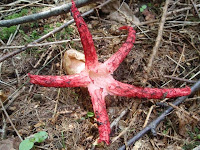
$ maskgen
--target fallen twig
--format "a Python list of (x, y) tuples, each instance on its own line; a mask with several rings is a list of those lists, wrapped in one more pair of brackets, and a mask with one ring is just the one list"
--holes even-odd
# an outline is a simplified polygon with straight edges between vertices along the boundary
[[(20, 9), (22, 9), (26, 7), (30, 7), (31, 5), (38, 3), (40, 1), (30, 2), (29, 4), (23, 5), (19, 7), (17, 7), (12, 9), (7, 9), (7, 10), (1, 10), (0, 13), (3, 13), (3, 12), (13, 12)], [(40, 0), (41, 1), (41, 0)]]
[(11, 125), (20, 139), (22, 141), (23, 140), (21, 136), (15, 127), (15, 126), (9, 116), (5, 108), (4, 107), (3, 103), (2, 102), (1, 97), (0, 99), (0, 103), (4, 112), (4, 113), (9, 121)]
[(120, 117), (118, 117), (111, 123), (110, 127), (111, 129), (118, 124), (118, 123), (123, 116), (127, 113), (128, 109), (127, 107), (126, 109), (121, 112), (119, 116)]
[[(79, 39), (63, 40), (59, 41), (49, 42), (38, 44), (34, 44), (34, 43), (26, 45), (12, 46), (10, 46), (0, 47), (0, 49), (12, 49), (27, 48), (37, 47), (46, 46), (58, 44), (61, 44), (70, 42), (75, 41), (73, 42), (81, 41), (80, 37)], [(94, 37), (93, 40), (109, 39), (112, 39), (118, 37), (127, 37), (127, 35), (121, 35), (119, 36), (102, 37)]]
[(146, 126), (148, 123), (150, 116), (150, 115), (152, 111), (155, 106), (156, 105), (152, 105), (149, 110), (149, 111), (145, 120), (145, 122), (143, 126), (143, 128), (146, 127)]
[(150, 72), (152, 67), (153, 61), (160, 46), (160, 43), (162, 38), (163, 30), (167, 14), (167, 9), (170, 2), (170, 0), (166, 0), (165, 6), (164, 6), (163, 10), (163, 14), (159, 25), (158, 36), (157, 35), (155, 46), (153, 47), (153, 51), (150, 57), (147, 67), (145, 69), (145, 78), (143, 82), (145, 84), (147, 80), (148, 75)]
[[(71, 20), (61, 26), (50, 32), (40, 38), (36, 40), (29, 44), (31, 44), (38, 43), (44, 40), (50, 36), (60, 31), (64, 28), (68, 26), (74, 22), (74, 19)], [(1, 57), (0, 58), (0, 62), (1, 62), (11, 57), (24, 51), (28, 49), (27, 48), (27, 47), (20, 49), (19, 49), (10, 53), (7, 54)], [(107, 4), (111, 1), (113, 0), (108, 0), (106, 1), (100, 5), (95, 8), (92, 9), (82, 14), (81, 16), (85, 16), (90, 14), (94, 12), (95, 10), (95, 9), (99, 8), (99, 9)]]
[[(190, 7), (186, 7), (172, 11), (168, 12), (167, 15), (168, 16), (174, 14), (175, 17), (177, 12), (178, 13), (179, 13), (183, 11), (190, 10), (192, 9), (192, 6), (188, 6)], [(199, 4), (197, 5), (196, 6), (196, 7), (200, 7), (200, 4)]]
[(112, 144), (113, 143), (123, 135), (128, 131), (135, 121), (137, 116), (137, 110), (133, 115), (133, 119), (132, 117), (130, 124), (129, 122), (129, 126), (124, 129), (123, 130), (118, 136), (113, 138), (112, 140)]
[(172, 136), (167, 135), (162, 133), (157, 133), (158, 135), (172, 139), (177, 141), (184, 142), (185, 142), (184, 139), (182, 139)]
[(191, 1), (194, 8), (199, 18), (200, 18), (200, 14), (193, 0), (189, 0)]
[(186, 79), (172, 76), (165, 75), (164, 77), (172, 79), (181, 81), (189, 83), (196, 83), (197, 81)]
[[(6, 100), (10, 100), (8, 102), (4, 107), (5, 110), (13, 103), (20, 94), (24, 91), (25, 87), (23, 86), (21, 90), (19, 89), (18, 89), (7, 98)], [(0, 115), (3, 110), (3, 108), (0, 108)]]
[(184, 43), (182, 50), (181, 56), (180, 57), (174, 70), (172, 74), (172, 76), (174, 76), (180, 64), (182, 59), (184, 56), (185, 49), (185, 45)]
[[(35, 21), (41, 19), (49, 18), (50, 17), (55, 16), (69, 12), (71, 7), (71, 3), (67, 3), (69, 4), (66, 4), (56, 7), (50, 9), (50, 10), (34, 14), (30, 15), (17, 18), (8, 20), (4, 20), (0, 21), (0, 27), (8, 27), (19, 24)], [(76, 0), (76, 4), (79, 8), (80, 7), (87, 4), (88, 3), (92, 1), (90, 0), (78, 0), (77, 2)]]
[(182, 116), (184, 114), (188, 119), (192, 119), (198, 122), (199, 120), (200, 122), (200, 119), (196, 116), (195, 115), (190, 113), (182, 108), (178, 108), (180, 107), (174, 105), (171, 103), (167, 103), (167, 104), (175, 109), (180, 112), (181, 112)]
[[(124, 109), (120, 114), (110, 125), (110, 127), (112, 131), (113, 127), (117, 126), (118, 123), (122, 117), (128, 112), (129, 109), (128, 108)], [(95, 142), (93, 142), (91, 150), (94, 150), (97, 144), (98, 145), (97, 142), (99, 138), (96, 139)], [(118, 136), (117, 136), (118, 137)], [(116, 138), (116, 137), (115, 138)], [(117, 139), (116, 140), (117, 140)]]
[[(174, 108), (170, 106), (158, 117), (158, 118), (151, 122), (151, 123), (138, 133), (132, 138), (127, 142), (127, 146), (129, 146), (133, 144), (138, 140), (145, 134), (150, 131), (151, 131), (154, 136), (156, 136), (156, 130), (155, 130), (158, 125), (161, 121), (165, 119), (166, 116), (170, 114), (170, 113)], [(184, 96), (177, 98), (175, 102), (171, 103), (176, 106), (177, 106), (185, 101), (189, 96)], [(200, 79), (198, 82), (194, 84), (191, 88), (191, 95), (192, 95), (197, 91), (200, 89)], [(124, 145), (122, 146), (117, 150), (123, 150), (127, 147)]]
[[(44, 46), (57, 45), (65, 43), (66, 43), (74, 41), (73, 42), (81, 41), (80, 37), (79, 39), (63, 40), (59, 41), (49, 42), (38, 44), (34, 43), (36, 44), (31, 43), (27, 45), (11, 46), (4, 46), (0, 47), (0, 51), (2, 49), (14, 49), (27, 48), (40, 47)], [(118, 35), (120, 36), (116, 36), (100, 37), (94, 37), (93, 40), (97, 40), (108, 39), (112, 39), (120, 37), (127, 37), (127, 35)], [(141, 44), (141, 41), (136, 41), (135, 44)]]
[(2, 123), (3, 121), (2, 129), (0, 129), (1, 135), (1, 139), (4, 139), (6, 135), (6, 124), (7, 126), (6, 120), (3, 114), (2, 115), (2, 121), (3, 119)]
[[(170, 20), (172, 19), (168, 16), (172, 15), (176, 16), (177, 13), (180, 13), (184, 11), (191, 10), (192, 8), (192, 6), (190, 6), (186, 5), (189, 7), (183, 7), (185, 8), (178, 9), (171, 11), (167, 12), (166, 16), (167, 14), (167, 16), (166, 20)], [(138, 26), (146, 25), (147, 24), (154, 23), (159, 21), (159, 19), (154, 19), (156, 20), (152, 20), (139, 23)], [(194, 6), (197, 8), (200, 7), (200, 4)]]

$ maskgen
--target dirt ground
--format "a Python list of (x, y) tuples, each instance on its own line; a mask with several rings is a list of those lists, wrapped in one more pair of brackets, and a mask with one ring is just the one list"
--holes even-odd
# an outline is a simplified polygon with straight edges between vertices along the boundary
[[(0, 105), (0, 136), (1, 134), (0, 147), (6, 145), (18, 150), (20, 139), (18, 134), (24, 139), (40, 131), (47, 131), (48, 137), (44, 142), (35, 144), (35, 149), (50, 149), (55, 150), (68, 149), (73, 150), (96, 149), (105, 149), (110, 150), (117, 149), (124, 144), (153, 120), (167, 108), (157, 104), (157, 102), (172, 102), (176, 100), (163, 98), (162, 100), (119, 97), (110, 95), (106, 97), (107, 110), (111, 124), (124, 110), (126, 113), (112, 130), (110, 137), (113, 142), (109, 145), (102, 143), (95, 146), (93, 145), (98, 138), (98, 129), (95, 121), (95, 117), (87, 115), (93, 113), (92, 105), (90, 99), (87, 89), (77, 88), (49, 88), (31, 84), (29, 82), (28, 73), (44, 75), (65, 75), (62, 65), (62, 58), (65, 51), (71, 48), (83, 52), (82, 46), (80, 40), (58, 44), (33, 47), (0, 63), (0, 97), (3, 103), (9, 118), (8, 118)], [(197, 14), (200, 12), (200, 2), (192, 4), (193, 0), (189, 1), (179, 0), (169, 4), (168, 9), (168, 14), (164, 26), (159, 49), (153, 60), (153, 64), (149, 74), (145, 75), (145, 69), (148, 65), (151, 54), (157, 38), (164, 5), (166, 1), (147, 1), (127, 0), (112, 2), (101, 9), (97, 9), (94, 13), (88, 15), (84, 18), (93, 37), (100, 63), (103, 62), (119, 49), (128, 36), (126, 31), (118, 31), (118, 28), (124, 25), (134, 26), (137, 36), (135, 44), (131, 51), (121, 65), (114, 73), (114, 78), (119, 81), (133, 85), (145, 87), (168, 88), (177, 88), (187, 86), (191, 86), (200, 79), (200, 19)], [(200, 145), (200, 90), (187, 99), (180, 105), (157, 126), (157, 136), (153, 137), (151, 133), (149, 133), (140, 138), (135, 144), (126, 149), (150, 150), (155, 149), (183, 149), (190, 150)], [(55, 28), (72, 19), (70, 13), (63, 15), (20, 25), (19, 29), (24, 32), (17, 32), (16, 36), (10, 35), (11, 38), (2, 40), (0, 46), (18, 46), (25, 45), (45, 34), (51, 31)], [(65, 40), (80, 39), (77, 29), (74, 23), (66, 28), (43, 41), (43, 43)], [(2, 1), (0, 7), (5, 7), (1, 10), (1, 21), (7, 15), (20, 12), (22, 8), (19, 8), (27, 3), (23, 2), (15, 6), (3, 6), (13, 2), (11, 1)], [(38, 4), (34, 4), (24, 7), (28, 9), (28, 14), (34, 13), (32, 8), (38, 8), (40, 12), (45, 8), (54, 5), (61, 5), (65, 2), (61, 1), (55, 4), (55, 1), (39, 1)], [(85, 12), (104, 2), (104, 0), (91, 4), (86, 7), (80, 8), (81, 12)], [(16, 50), (16, 48), (1, 49), (0, 56)], [(5, 11), (10, 9), (15, 9), (18, 11)], [(148, 9), (143, 10), (145, 4)], [(183, 11), (179, 10), (189, 7)], [(13, 124), (16, 129), (13, 129)], [(196, 7), (197, 11), (193, 8)]]

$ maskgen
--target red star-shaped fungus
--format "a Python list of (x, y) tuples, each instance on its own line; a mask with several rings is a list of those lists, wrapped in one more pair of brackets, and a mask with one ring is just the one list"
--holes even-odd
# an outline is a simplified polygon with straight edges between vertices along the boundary
[(71, 10), (77, 26), (81, 39), (84, 51), (85, 57), (85, 69), (81, 73), (73, 75), (61, 76), (47, 76), (33, 75), (29, 74), (30, 80), (31, 83), (36, 84), (47, 87), (87, 87), (90, 94), (95, 115), (98, 123), (99, 135), (99, 142), (104, 141), (109, 145), (110, 126), (109, 119), (106, 111), (105, 96), (109, 94), (114, 95), (132, 97), (147, 98), (151, 98), (160, 99), (164, 97), (168, 97), (168, 98), (188, 95), (192, 92), (189, 87), (179, 89), (179, 88), (168, 89), (148, 88), (137, 87), (117, 81), (113, 78), (112, 74), (118, 67), (132, 48), (135, 41), (136, 34), (134, 29), (129, 26), (124, 26), (120, 28), (120, 30), (125, 29), (129, 31), (128, 36), (126, 41), (119, 50), (106, 61), (103, 63), (98, 62), (98, 60), (95, 48), (93, 41), (92, 36), (89, 31), (86, 24), (81, 16), (81, 15), (75, 5), (74, 1), (72, 0), (72, 5)]

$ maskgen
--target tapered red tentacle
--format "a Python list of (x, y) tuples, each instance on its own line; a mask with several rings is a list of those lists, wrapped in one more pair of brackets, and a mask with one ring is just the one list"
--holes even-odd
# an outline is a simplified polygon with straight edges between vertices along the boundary
[(90, 82), (91, 81), (88, 76), (83, 73), (81, 74), (82, 73), (74, 75), (60, 76), (48, 76), (36, 75), (28, 74), (30, 78), (30, 83), (31, 83), (47, 87), (86, 87)]
[(82, 17), (80, 13), (76, 7), (74, 1), (72, 0), (72, 4), (71, 11), (72, 13), (81, 38), (81, 40), (83, 47), (86, 61), (85, 64), (87, 69), (94, 69), (98, 63), (98, 58), (96, 52), (96, 51), (92, 37), (92, 36), (87, 26), (87, 25)]
[(98, 142), (102, 142), (103, 141), (107, 144), (109, 144), (110, 134), (110, 125), (108, 115), (106, 111), (105, 96), (104, 92), (103, 94), (103, 89), (94, 89), (96, 88), (92, 86), (90, 87), (89, 85), (88, 90), (89, 92), (91, 97), (93, 108), (97, 121), (98, 128), (99, 132), (99, 137), (100, 137)]
[(116, 81), (115, 81), (108, 86), (108, 90), (110, 94), (119, 95), (117, 96), (135, 97), (141, 98), (156, 99), (171, 98), (176, 97), (189, 95), (191, 93), (191, 89), (189, 87), (181, 88), (168, 88), (164, 89), (154, 88), (146, 88), (138, 87), (131, 85), (123, 83)]
[(119, 28), (120, 30), (125, 29), (129, 31), (128, 36), (126, 41), (119, 50), (108, 59), (105, 63), (107, 67), (107, 70), (111, 73), (115, 71), (118, 67), (119, 65), (124, 59), (130, 51), (132, 48), (134, 44), (136, 36), (136, 34), (135, 30), (131, 27), (127, 26), (122, 26), (124, 27)]

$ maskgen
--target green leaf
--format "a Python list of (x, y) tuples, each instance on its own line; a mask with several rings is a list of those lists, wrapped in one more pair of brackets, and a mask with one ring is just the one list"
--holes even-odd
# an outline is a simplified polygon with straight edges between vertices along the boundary
[(199, 128), (195, 127), (194, 130), (196, 134), (199, 134), (200, 132)]
[(89, 117), (93, 117), (94, 115), (94, 113), (92, 112), (87, 112), (87, 116)]
[(81, 121), (86, 120), (86, 118), (85, 117), (81, 117), (80, 120)]
[(152, 7), (152, 3), (148, 3), (148, 7)]
[(44, 141), (48, 136), (47, 132), (43, 131), (41, 131), (39, 132), (35, 134), (34, 133), (35, 142), (36, 142), (40, 143)]
[(147, 7), (147, 5), (142, 5), (140, 8), (140, 12), (143, 12)]
[(145, 9), (147, 8), (147, 5), (142, 5), (142, 8)]
[(31, 137), (26, 139), (29, 139), (29, 141), (35, 143), (35, 137)]
[(22, 141), (19, 146), (19, 150), (30, 150), (34, 145), (35, 144), (28, 139), (26, 139)]
[(9, 27), (2, 27), (0, 30), (1, 35), (0, 33), (0, 39), (4, 40), (8, 40), (11, 34), (14, 34), (17, 28), (17, 26), (13, 26)]
[(200, 140), (200, 134), (198, 134), (197, 137), (198, 140)]

